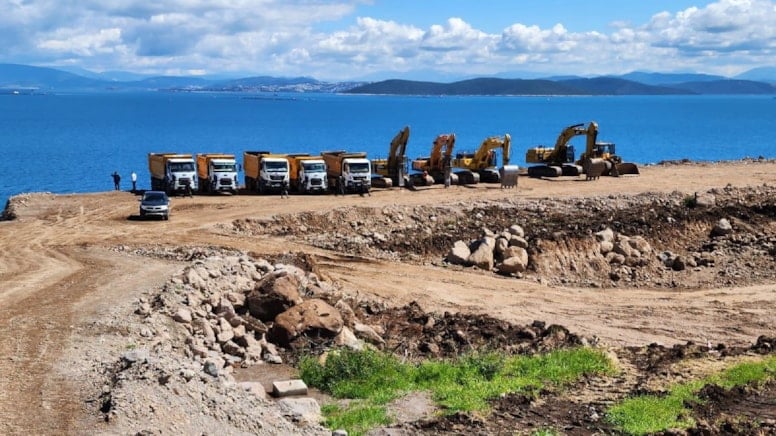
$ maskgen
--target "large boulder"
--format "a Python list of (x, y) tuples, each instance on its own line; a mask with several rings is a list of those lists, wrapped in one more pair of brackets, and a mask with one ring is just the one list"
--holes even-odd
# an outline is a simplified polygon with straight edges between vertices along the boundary
[(712, 229), (711, 234), (712, 237), (726, 236), (733, 232), (733, 227), (728, 219), (722, 218), (716, 223)]
[(527, 267), (527, 254), (524, 258), (517, 256), (507, 258), (502, 262), (498, 266), (499, 272), (503, 274), (516, 274), (525, 272)]
[(454, 244), (447, 256), (447, 261), (452, 264), (459, 265), (466, 265), (471, 252), (467, 243), (458, 239)]
[(494, 254), (493, 250), (495, 243), (495, 239), (493, 245), (489, 244), (487, 241), (482, 241), (467, 259), (467, 263), (487, 271), (492, 270), (494, 263)]
[(613, 230), (610, 228), (604, 228), (606, 229), (600, 231), (595, 234), (596, 239), (600, 242), (613, 242), (615, 236)]
[(284, 274), (279, 275), (270, 275), (257, 284), (253, 291), (251, 291), (247, 298), (247, 305), (249, 313), (253, 316), (264, 322), (272, 321), (277, 315), (302, 302), (302, 299), (299, 292), (300, 284), (298, 277), (296, 275)]
[(287, 346), (295, 339), (301, 335), (318, 336), (333, 338), (342, 330), (344, 323), (341, 315), (335, 308), (322, 300), (316, 299), (310, 299), (290, 308), (276, 317), (274, 324), (267, 334), (269, 340), (282, 346)]
[(524, 229), (519, 225), (515, 224), (511, 226), (510, 226), (508, 230), (511, 234), (517, 236), (522, 237), (526, 236), (525, 235)]

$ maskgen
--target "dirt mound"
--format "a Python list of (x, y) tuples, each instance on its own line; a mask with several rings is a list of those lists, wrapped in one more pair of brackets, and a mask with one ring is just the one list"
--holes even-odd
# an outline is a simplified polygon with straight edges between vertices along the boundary
[(495, 350), (510, 354), (525, 354), (548, 351), (560, 348), (581, 345), (585, 341), (562, 326), (556, 325), (545, 326), (545, 322), (537, 321), (525, 326), (518, 326), (484, 315), (453, 313), (436, 314), (425, 312), (416, 302), (407, 306), (381, 311), (376, 311), (367, 307), (362, 316), (368, 323), (380, 325), (385, 331), (386, 348), (399, 355), (406, 356), (435, 357), (452, 357), (469, 352)]
[[(729, 187), (692, 195), (676, 192), (668, 194), (610, 195), (603, 198), (548, 199), (544, 201), (482, 201), (456, 206), (419, 207), (393, 206), (381, 208), (345, 207), (327, 211), (277, 215), (269, 219), (242, 219), (233, 221), (228, 230), (234, 234), (255, 236), (266, 235), (289, 237), (320, 248), (364, 257), (424, 264), (444, 264), (445, 256), (457, 240), (471, 241), (488, 232), (498, 233), (514, 224), (524, 227), (529, 261), (526, 277), (539, 279), (550, 284), (590, 287), (642, 287), (691, 288), (762, 283), (776, 279), (776, 187), (766, 186), (745, 189)], [(616, 235), (640, 238), (648, 243), (651, 251), (630, 262), (614, 261), (600, 248), (595, 238), (595, 233), (608, 228)], [(714, 228), (723, 219), (731, 224), (730, 233), (714, 234)]]
[(738, 387), (730, 389), (726, 389), (714, 384), (707, 385), (699, 393), (699, 402), (692, 404), (693, 416), (697, 423), (695, 427), (687, 431), (690, 435), (723, 435), (776, 434), (776, 382), (771, 382), (759, 387)]

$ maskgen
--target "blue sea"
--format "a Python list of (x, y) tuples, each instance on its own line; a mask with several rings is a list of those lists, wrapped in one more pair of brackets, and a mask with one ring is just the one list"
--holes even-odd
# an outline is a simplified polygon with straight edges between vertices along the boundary
[[(455, 97), (359, 96), (327, 94), (127, 93), (0, 95), (0, 152), (0, 206), (9, 196), (24, 192), (79, 193), (112, 190), (111, 174), (116, 170), (122, 175), (122, 189), (130, 189), (130, 172), (137, 172), (139, 190), (150, 186), (147, 164), (148, 152), (234, 153), (240, 161), (244, 150), (267, 150), (279, 153), (301, 152), (316, 153), (326, 150), (366, 151), (370, 157), (385, 157), (392, 137), (407, 124), (411, 129), (407, 155), (412, 158), (428, 154), (434, 137), (443, 133), (456, 133), (455, 151), (475, 150), (486, 136), (510, 134), (512, 138), (512, 163), (524, 166), (525, 149), (541, 144), (552, 146), (561, 130), (568, 125), (596, 121), (599, 125), (599, 140), (617, 143), (617, 152), (626, 160), (643, 164), (678, 159), (713, 161), (750, 157), (776, 158), (776, 99), (771, 96), (608, 96), (586, 97)], [(584, 149), (584, 137), (573, 139), (578, 154)]]

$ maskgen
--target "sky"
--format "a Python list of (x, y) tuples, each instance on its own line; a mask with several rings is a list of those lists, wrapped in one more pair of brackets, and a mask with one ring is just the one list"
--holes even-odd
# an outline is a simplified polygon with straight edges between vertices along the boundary
[(306, 76), (328, 81), (402, 79), (443, 81), (486, 76), (525, 78), (562, 75), (590, 76), (638, 71), (663, 72), (692, 72), (733, 76), (756, 67), (776, 67), (776, 0), (663, 1), (584, 0), (153, 0), (0, 0), (0, 62), (55, 67), (81, 68), (95, 72), (121, 71), (158, 75), (247, 76)]

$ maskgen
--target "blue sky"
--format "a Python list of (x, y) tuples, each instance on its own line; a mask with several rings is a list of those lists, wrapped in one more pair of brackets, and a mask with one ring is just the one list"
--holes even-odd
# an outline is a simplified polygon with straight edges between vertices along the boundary
[(574, 0), (243, 0), (0, 0), (0, 62), (81, 68), (97, 72), (118, 71), (163, 75), (235, 75), (311, 76), (323, 80), (376, 80), (390, 78), (446, 80), (483, 76), (528, 77), (575, 74), (585, 76), (626, 73), (631, 71), (696, 72), (731, 76), (756, 67), (776, 66), (776, 0), (651, 1)]

